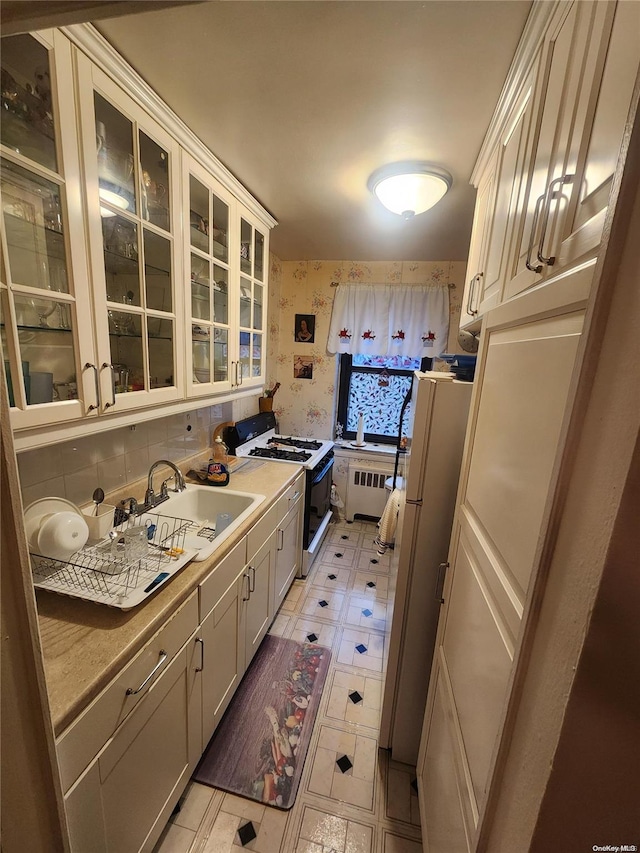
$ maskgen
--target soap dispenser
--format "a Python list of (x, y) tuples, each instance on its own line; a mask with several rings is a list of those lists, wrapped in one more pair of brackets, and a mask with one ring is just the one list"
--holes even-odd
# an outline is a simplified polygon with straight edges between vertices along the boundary
[(208, 466), (207, 476), (207, 480), (210, 485), (219, 486), (226, 486), (229, 482), (228, 453), (227, 446), (219, 435), (213, 442), (213, 454)]

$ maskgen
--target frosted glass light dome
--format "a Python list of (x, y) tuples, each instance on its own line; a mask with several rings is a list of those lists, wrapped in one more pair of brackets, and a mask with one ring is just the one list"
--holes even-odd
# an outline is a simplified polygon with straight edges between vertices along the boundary
[(384, 166), (374, 172), (369, 179), (368, 187), (388, 210), (407, 219), (424, 212), (432, 207), (446, 194), (452, 183), (451, 175), (441, 168), (431, 164), (412, 161)]

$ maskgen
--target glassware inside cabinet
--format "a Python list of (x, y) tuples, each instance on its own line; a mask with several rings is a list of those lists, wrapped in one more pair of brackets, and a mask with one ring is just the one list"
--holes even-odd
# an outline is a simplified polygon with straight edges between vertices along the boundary
[(141, 200), (142, 218), (167, 231), (170, 230), (169, 164), (168, 154), (164, 149), (140, 130), (139, 136), (141, 175)]
[(192, 325), (192, 349), (193, 371), (193, 381), (199, 383), (211, 383), (211, 327), (205, 327), (197, 325)]
[(51, 69), (48, 49), (33, 36), (23, 34), (12, 36), (2, 38), (1, 75), (0, 87), (1, 91), (2, 119), (0, 126), (0, 140), (3, 144), (33, 161), (53, 171), (57, 171), (57, 161), (54, 122), (56, 118), (51, 85)]
[(126, 210), (132, 213), (137, 213), (134, 166), (133, 124), (105, 99), (96, 92), (94, 96), (97, 161), (98, 165), (99, 193), (101, 204), (100, 214), (104, 217), (114, 216), (117, 210)]
[(228, 271), (214, 263), (214, 319), (216, 323), (228, 324), (229, 320), (228, 289)]
[(209, 261), (191, 253), (191, 309), (193, 319), (210, 320), (210, 294)]
[(255, 229), (254, 238), (254, 277), (263, 282), (264, 278), (264, 249), (265, 239), (263, 234), (256, 230)]
[(172, 312), (171, 242), (157, 234), (153, 233), (144, 228), (144, 249), (145, 265), (144, 269), (146, 289), (146, 308), (154, 310)]
[(213, 254), (215, 258), (224, 262), (228, 262), (228, 238), (229, 216), (229, 209), (227, 204), (213, 194)]
[(241, 218), (241, 232), (240, 237), (241, 241), (240, 248), (240, 263), (242, 272), (250, 275), (252, 272), (252, 227), (250, 223)]
[(102, 216), (102, 227), (105, 275), (106, 279), (106, 293), (108, 301), (141, 306), (139, 262), (138, 229), (136, 224), (120, 216)]
[(196, 248), (210, 254), (209, 243), (210, 194), (208, 188), (190, 174), (190, 244)]
[(61, 188), (58, 184), (27, 171), (3, 158), (1, 162), (2, 212), (6, 239), (10, 277), (12, 284), (68, 293), (67, 264), (62, 215)]

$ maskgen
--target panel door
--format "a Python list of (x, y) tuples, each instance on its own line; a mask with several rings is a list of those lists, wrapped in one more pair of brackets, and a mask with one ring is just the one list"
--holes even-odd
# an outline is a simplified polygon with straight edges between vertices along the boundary
[(271, 605), (273, 596), (271, 587), (274, 574), (276, 543), (275, 531), (250, 561), (245, 570), (244, 600), (245, 604), (244, 614), (245, 658), (246, 667), (251, 662), (271, 623), (273, 613)]
[(95, 415), (98, 410), (97, 369), (89, 286), (77, 134), (71, 45), (58, 31), (4, 37), (2, 43), (2, 121), (0, 125), (2, 213), (0, 220), (0, 334), (13, 428), (40, 426)]
[[(500, 306), (486, 315), (459, 494), (459, 502), (449, 558), (451, 569), (445, 585), (445, 605), (436, 640), (436, 658), (444, 680), (450, 687), (447, 709), (460, 736), (453, 741), (456, 751), (451, 769), (450, 742), (434, 738), (429, 727), (436, 703), (433, 686), (430, 690), (419, 760), (423, 767), (447, 765), (456, 776), (458, 789), (466, 798), (462, 812), (474, 822), (482, 810), (491, 780), (491, 761), (500, 726), (538, 543), (545, 534), (544, 519), (581, 332), (593, 269), (593, 264), (572, 275), (559, 278), (552, 299), (547, 287)], [(426, 837), (439, 832), (437, 819), (429, 803), (423, 818)], [(561, 307), (572, 302), (572, 312)]]
[(202, 703), (203, 707), (202, 740), (204, 748), (211, 737), (241, 680), (245, 670), (245, 660), (244, 637), (241, 632), (240, 619), (243, 589), (247, 584), (244, 571), (230, 586), (201, 624), (200, 637), (203, 644)]
[(84, 170), (86, 175), (89, 233), (98, 350), (100, 363), (101, 411), (111, 413), (178, 400), (184, 396), (184, 303), (182, 281), (182, 249), (180, 243), (180, 150), (174, 139), (116, 84), (92, 64), (83, 54), (78, 54), (78, 65)]

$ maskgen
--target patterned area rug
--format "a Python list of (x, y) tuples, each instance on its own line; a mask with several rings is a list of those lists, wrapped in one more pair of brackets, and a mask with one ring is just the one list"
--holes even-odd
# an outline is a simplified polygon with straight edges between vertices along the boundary
[(267, 635), (254, 658), (221, 722), (208, 745), (193, 777), (195, 781), (285, 810), (293, 807), (330, 659), (330, 651), (323, 647)]

